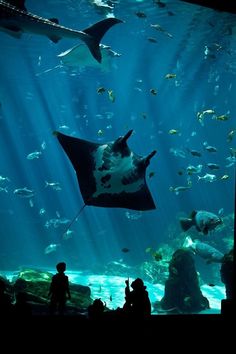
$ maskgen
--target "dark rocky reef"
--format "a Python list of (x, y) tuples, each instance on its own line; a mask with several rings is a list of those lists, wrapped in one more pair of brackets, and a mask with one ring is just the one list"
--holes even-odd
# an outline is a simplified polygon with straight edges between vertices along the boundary
[(190, 251), (184, 249), (179, 249), (174, 252), (171, 260), (169, 266), (169, 276), (165, 283), (165, 291), (164, 296), (159, 303), (156, 303), (157, 311), (172, 311), (178, 313), (196, 313), (206, 309), (210, 308), (208, 299), (202, 295), (202, 293), (200, 289), (198, 275), (196, 271), (194, 261)]

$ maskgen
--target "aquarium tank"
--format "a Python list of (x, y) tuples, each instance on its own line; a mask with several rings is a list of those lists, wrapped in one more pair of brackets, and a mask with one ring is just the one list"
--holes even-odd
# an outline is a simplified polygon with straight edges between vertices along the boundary
[(48, 294), (52, 275), (56, 274), (56, 264), (66, 262), (65, 273), (68, 277), (71, 295), (66, 304), (69, 313), (85, 313), (94, 300), (101, 299), (107, 311), (123, 309), (127, 287), (137, 278), (141, 278), (150, 299), (152, 314), (221, 314), (221, 300), (232, 297), (228, 272), (233, 260), (236, 144), (236, 14), (228, 8), (218, 9), (211, 5), (203, 6), (196, 1), (165, 0), (63, 0), (25, 1), (0, 1), (0, 218), (0, 276), (13, 307), (17, 301), (17, 294), (23, 291), (36, 313), (46, 314), (49, 301)]

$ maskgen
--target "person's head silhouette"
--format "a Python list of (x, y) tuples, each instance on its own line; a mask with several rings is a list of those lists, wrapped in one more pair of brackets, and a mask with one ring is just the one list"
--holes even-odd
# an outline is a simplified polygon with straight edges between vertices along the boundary
[(65, 272), (66, 268), (66, 263), (65, 262), (61, 262), (57, 264), (56, 267), (57, 271), (60, 273), (61, 273)]
[(143, 279), (137, 278), (131, 283), (131, 288), (132, 286), (133, 290), (144, 290), (146, 289), (146, 285), (145, 287), (144, 284), (142, 280)]

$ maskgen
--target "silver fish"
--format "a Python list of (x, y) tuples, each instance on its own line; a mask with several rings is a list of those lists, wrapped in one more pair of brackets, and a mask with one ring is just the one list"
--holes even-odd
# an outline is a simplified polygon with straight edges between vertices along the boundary
[(19, 188), (14, 190), (13, 193), (23, 198), (30, 198), (34, 196), (35, 195), (33, 190), (31, 190), (26, 187), (22, 188)]

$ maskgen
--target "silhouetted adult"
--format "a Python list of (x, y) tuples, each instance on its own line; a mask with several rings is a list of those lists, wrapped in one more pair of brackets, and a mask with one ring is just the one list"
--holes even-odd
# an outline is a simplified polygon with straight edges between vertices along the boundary
[(27, 294), (24, 292), (21, 291), (16, 294), (16, 301), (14, 305), (14, 315), (18, 317), (31, 317), (32, 313), (31, 305), (28, 303), (27, 298)]
[(226, 299), (233, 299), (234, 281), (234, 249), (232, 249), (227, 253), (225, 254), (222, 260), (222, 263), (220, 271), (221, 276), (221, 280), (225, 285), (226, 295)]
[(66, 301), (71, 298), (69, 286), (68, 275), (67, 277), (64, 273), (66, 269), (66, 264), (65, 262), (61, 262), (56, 265), (56, 268), (58, 272), (57, 274), (53, 275), (52, 280), (50, 285), (50, 289), (48, 295), (49, 296), (51, 297), (50, 302), (50, 314), (54, 314), (58, 311), (59, 315), (63, 315), (65, 311)]
[(1, 317), (5, 317), (11, 315), (12, 315), (13, 306), (10, 295), (6, 293), (6, 285), (3, 279), (0, 279), (0, 319)]
[(141, 278), (136, 278), (131, 284), (132, 291), (130, 291), (129, 283), (129, 279), (125, 281), (126, 285), (125, 292), (125, 299), (126, 301), (123, 307), (124, 312), (132, 316), (132, 317), (145, 318), (150, 316), (151, 314), (151, 304), (148, 293)]

